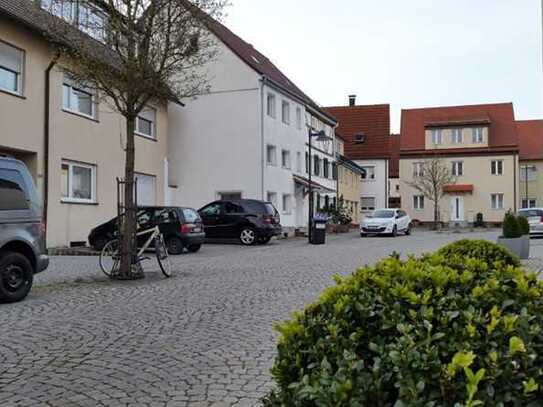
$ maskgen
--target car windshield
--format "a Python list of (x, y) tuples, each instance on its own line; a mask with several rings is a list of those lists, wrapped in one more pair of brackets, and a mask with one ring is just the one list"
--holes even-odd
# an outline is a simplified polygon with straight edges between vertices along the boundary
[(395, 211), (389, 210), (377, 210), (373, 212), (372, 217), (373, 218), (393, 218), (395, 215)]

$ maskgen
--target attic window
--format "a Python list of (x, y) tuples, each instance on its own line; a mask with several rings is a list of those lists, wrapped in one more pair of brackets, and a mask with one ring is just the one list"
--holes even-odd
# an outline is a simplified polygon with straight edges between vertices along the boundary
[(363, 144), (365, 142), (366, 138), (365, 134), (363, 133), (358, 133), (360, 134), (355, 134), (355, 143), (359, 144)]
[(260, 61), (253, 55), (251, 55), (252, 59), (258, 64), (260, 64)]

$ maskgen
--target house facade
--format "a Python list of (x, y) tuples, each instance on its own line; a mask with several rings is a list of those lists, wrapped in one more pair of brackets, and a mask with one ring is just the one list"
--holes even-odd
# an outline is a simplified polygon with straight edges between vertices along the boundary
[(482, 214), (485, 222), (500, 223), (508, 210), (516, 211), (518, 207), (519, 187), (519, 147), (512, 103), (481, 105), (428, 108), (402, 110), (400, 153), (400, 189), (403, 208), (407, 210), (411, 217), (422, 222), (432, 222), (434, 215), (433, 203), (412, 186), (422, 174), (424, 164), (436, 158), (444, 167), (449, 169), (454, 177), (454, 183), (444, 186), (444, 196), (439, 204), (440, 221), (446, 223), (464, 225), (473, 223), (478, 213)]
[[(329, 204), (336, 196), (336, 156), (335, 129), (337, 122), (331, 115), (324, 111), (283, 74), (269, 59), (220, 23), (212, 21), (208, 27), (216, 42), (217, 56), (206, 68), (210, 80), (210, 92), (186, 101), (184, 107), (170, 105), (169, 122), (171, 163), (169, 176), (170, 190), (170, 203), (198, 208), (217, 199), (234, 199), (243, 198), (262, 199), (272, 202), (281, 214), (281, 222), (289, 232), (307, 226), (309, 171), (311, 171), (316, 210)], [(309, 160), (308, 129), (314, 132), (323, 131), (330, 140), (324, 141), (312, 140), (312, 156)]]
[(337, 192), (338, 198), (342, 198), (344, 206), (352, 219), (352, 225), (359, 225), (360, 221), (360, 208), (359, 208), (361, 192), (361, 177), (364, 172), (354, 161), (347, 159), (344, 155), (344, 141), (341, 135), (336, 132), (338, 146), (337, 150), (339, 155), (337, 161), (338, 174), (337, 187)]
[(526, 208), (543, 207), (543, 120), (525, 120), (516, 122), (519, 141), (520, 155), (519, 180), (520, 180), (519, 199), (519, 208)]
[(327, 111), (339, 120), (338, 132), (344, 138), (345, 152), (345, 157), (353, 161), (364, 170), (361, 179), (360, 212), (364, 215), (371, 213), (374, 209), (388, 207), (390, 193), (389, 189), (390, 157), (389, 145), (390, 141), (390, 105), (356, 105), (355, 96), (350, 96), (349, 106), (328, 107)]
[[(51, 16), (32, 1), (0, 0), (0, 154), (18, 158), (27, 165), (36, 183), (44, 205), (48, 247), (85, 244), (90, 228), (115, 216), (117, 212), (117, 194), (116, 177), (124, 176), (124, 149), (125, 121), (107, 102), (87, 89), (78, 88), (64, 73), (62, 59), (55, 63), (52, 47), (41, 34), (44, 30), (43, 21)], [(163, 103), (152, 103), (138, 120), (138, 136), (136, 140), (136, 169), (138, 177), (140, 204), (163, 204), (165, 197), (165, 180), (168, 130), (167, 121), (167, 105)], [(90, 37), (88, 41), (97, 41)]]
[(401, 208), (402, 203), (401, 200), (400, 184), (399, 171), (400, 143), (400, 134), (391, 134), (389, 142), (390, 147), (389, 148), (390, 155), (389, 166), (389, 186), (388, 188), (389, 192), (389, 196), (388, 207), (393, 208)]

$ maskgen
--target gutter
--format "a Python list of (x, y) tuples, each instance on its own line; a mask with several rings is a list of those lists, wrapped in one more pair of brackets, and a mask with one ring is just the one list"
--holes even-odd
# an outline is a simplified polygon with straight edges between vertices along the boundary
[[(51, 61), (45, 71), (44, 109), (44, 184), (43, 217), (43, 222), (47, 229), (49, 192), (49, 163), (50, 141), (50, 74), (52, 69), (56, 65), (60, 55), (57, 53)], [(47, 247), (47, 233), (45, 233), (44, 239), (45, 247)]]
[(261, 101), (260, 105), (261, 115), (260, 121), (261, 151), (261, 199), (266, 201), (265, 194), (265, 186), (264, 188), (265, 176), (264, 172), (265, 170), (265, 139), (264, 134), (265, 130), (264, 123), (264, 110), (265, 108), (264, 103), (265, 99), (264, 94), (264, 86), (267, 80), (266, 76), (262, 76), (260, 83), (260, 93)]

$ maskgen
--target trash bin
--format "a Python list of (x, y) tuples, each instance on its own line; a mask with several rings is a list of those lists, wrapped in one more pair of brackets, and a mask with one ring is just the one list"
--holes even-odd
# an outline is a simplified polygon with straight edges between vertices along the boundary
[(310, 243), (316, 245), (325, 244), (326, 240), (326, 230), (327, 220), (323, 219), (315, 218), (313, 221), (311, 232), (311, 236)]

